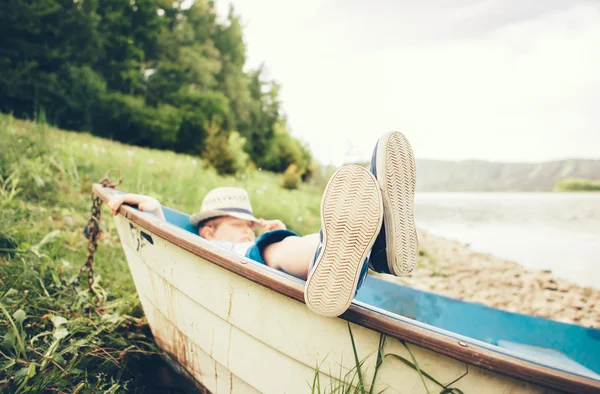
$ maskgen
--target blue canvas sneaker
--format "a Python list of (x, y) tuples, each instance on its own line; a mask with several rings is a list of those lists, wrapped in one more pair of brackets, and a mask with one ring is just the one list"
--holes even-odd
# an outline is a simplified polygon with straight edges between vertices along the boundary
[(339, 316), (347, 310), (368, 272), (368, 257), (374, 242), (381, 228), (383, 211), (380, 189), (374, 176), (361, 166), (347, 165), (338, 170), (331, 178), (322, 197), (321, 208), (321, 216), (322, 226), (320, 234), (320, 242), (309, 270), (304, 293), (305, 302), (312, 311), (320, 315), (332, 317)]
[(414, 220), (414, 198), (416, 183), (416, 167), (413, 152), (410, 144), (404, 135), (399, 132), (391, 132), (384, 135), (379, 139), (373, 152), (370, 169), (371, 173), (375, 176), (381, 189), (384, 214), (382, 229), (375, 242), (370, 258), (371, 268), (377, 272), (388, 273), (398, 276), (406, 275), (414, 269), (418, 255), (418, 240)]

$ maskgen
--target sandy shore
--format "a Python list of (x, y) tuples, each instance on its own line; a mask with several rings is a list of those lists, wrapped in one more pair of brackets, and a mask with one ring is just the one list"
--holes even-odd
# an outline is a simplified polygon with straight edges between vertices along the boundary
[(410, 276), (397, 278), (387, 275), (385, 277), (415, 288), (502, 309), (600, 329), (600, 290), (589, 287), (580, 286), (570, 281), (558, 278), (548, 271), (536, 271), (526, 269), (517, 263), (485, 254), (472, 251), (468, 246), (423, 232), (419, 230), (419, 239), (421, 254), (418, 265)]

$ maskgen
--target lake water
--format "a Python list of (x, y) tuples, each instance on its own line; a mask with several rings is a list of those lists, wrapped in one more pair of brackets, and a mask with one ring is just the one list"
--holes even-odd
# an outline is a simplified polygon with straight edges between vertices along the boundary
[(415, 194), (416, 226), (433, 234), (464, 243), (468, 243), (473, 250), (487, 253), (515, 261), (531, 269), (549, 269), (557, 276), (571, 280), (582, 285), (600, 288), (600, 193), (422, 193)]

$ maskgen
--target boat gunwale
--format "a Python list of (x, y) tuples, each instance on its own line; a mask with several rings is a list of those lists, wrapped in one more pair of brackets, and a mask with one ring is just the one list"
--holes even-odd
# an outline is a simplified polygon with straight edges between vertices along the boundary
[[(467, 343), (450, 337), (439, 332), (405, 322), (356, 304), (352, 303), (349, 309), (339, 318), (426, 349), (487, 370), (541, 386), (560, 391), (579, 394), (598, 393), (600, 389), (600, 381), (569, 373), (494, 351), (472, 343)], [(196, 238), (185, 230), (175, 232), (165, 226), (163, 221), (125, 204), (119, 208), (119, 214), (179, 247), (218, 266), (285, 296), (304, 304), (304, 286), (299, 282), (253, 264), (249, 264), (243, 256), (239, 258), (213, 245), (199, 245)], [(92, 191), (106, 203), (114, 190), (105, 188), (99, 184), (93, 184)]]

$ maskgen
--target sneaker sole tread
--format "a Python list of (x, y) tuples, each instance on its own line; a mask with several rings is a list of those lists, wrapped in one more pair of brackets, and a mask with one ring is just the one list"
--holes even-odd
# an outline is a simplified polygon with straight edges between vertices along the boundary
[(305, 302), (312, 311), (323, 316), (336, 317), (346, 311), (354, 298), (363, 264), (381, 228), (383, 209), (379, 187), (376, 180), (372, 174), (360, 166), (350, 165), (342, 168), (333, 175), (323, 195), (321, 206), (321, 216), (323, 231), (323, 247), (307, 279), (305, 293)]
[(378, 147), (377, 158), (378, 180), (381, 187), (384, 211), (384, 223), (386, 235), (388, 266), (391, 273), (397, 276), (404, 276), (412, 272), (417, 262), (418, 250), (418, 239), (414, 219), (414, 198), (416, 186), (416, 166), (412, 148), (409, 142), (401, 132), (392, 132), (383, 137)]

